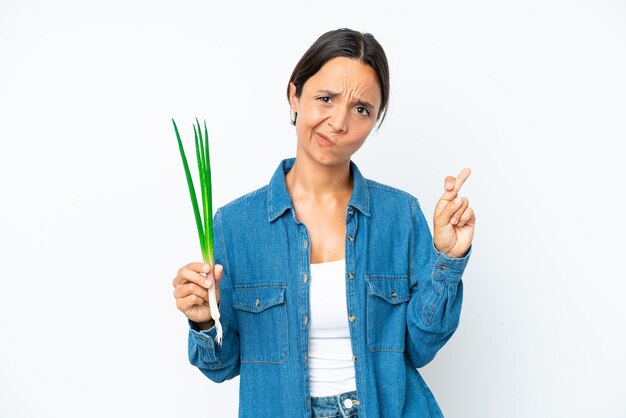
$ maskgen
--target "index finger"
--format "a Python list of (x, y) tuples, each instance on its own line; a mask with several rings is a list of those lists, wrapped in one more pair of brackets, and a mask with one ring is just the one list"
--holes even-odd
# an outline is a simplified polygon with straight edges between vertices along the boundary
[[(208, 276), (209, 276), (213, 273), (203, 268), (204, 266), (209, 264), (198, 262), (192, 262), (180, 268), (177, 272), (177, 276), (173, 279), (172, 283), (174, 287), (183, 284), (187, 282), (192, 282), (204, 287), (207, 287), (204, 283)], [(200, 273), (204, 273), (207, 275), (204, 276)]]
[(471, 169), (468, 167), (462, 170), (457, 177), (454, 186), (454, 191), (458, 192), (471, 173)]
[(454, 184), (452, 190), (446, 190), (440, 199), (448, 201), (452, 200), (457, 196), (460, 189), (471, 173), (471, 168), (464, 168), (459, 174), (455, 180), (454, 179)]
[[(186, 267), (198, 273), (207, 273), (210, 269), (211, 266), (207, 263), (199, 262), (193, 262), (188, 264), (184, 267)], [(209, 266), (205, 270), (204, 266)]]

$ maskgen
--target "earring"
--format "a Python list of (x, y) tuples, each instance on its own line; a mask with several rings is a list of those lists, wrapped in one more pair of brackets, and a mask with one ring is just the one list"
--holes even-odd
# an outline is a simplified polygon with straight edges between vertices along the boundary
[(291, 124), (295, 126), (297, 118), (297, 112), (294, 112), (293, 109), (290, 108), (290, 116)]

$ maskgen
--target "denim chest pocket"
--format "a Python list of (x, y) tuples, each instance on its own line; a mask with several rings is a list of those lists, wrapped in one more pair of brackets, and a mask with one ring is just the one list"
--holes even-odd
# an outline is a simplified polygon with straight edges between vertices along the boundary
[(288, 321), (285, 297), (286, 283), (260, 283), (247, 285), (236, 285), (233, 295), (233, 306), (235, 310), (239, 327), (240, 347), (240, 357), (241, 363), (283, 363), (288, 355)]
[(366, 320), (367, 334), (367, 343), (370, 350), (375, 351), (396, 351), (403, 352), (405, 348), (406, 326), (406, 312), (410, 295), (408, 275), (366, 275), (367, 287), (367, 316)]

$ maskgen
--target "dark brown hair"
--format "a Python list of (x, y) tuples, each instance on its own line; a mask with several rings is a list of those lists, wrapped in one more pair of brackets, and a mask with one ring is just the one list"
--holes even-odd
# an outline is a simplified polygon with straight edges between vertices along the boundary
[[(327, 32), (318, 38), (305, 53), (295, 67), (288, 83), (287, 96), (289, 101), (289, 83), (293, 82), (296, 87), (295, 95), (299, 98), (305, 83), (309, 78), (319, 71), (324, 64), (335, 57), (347, 57), (355, 59), (373, 68), (377, 75), (381, 90), (381, 104), (376, 118), (380, 120), (378, 128), (384, 119), (389, 95), (389, 71), (386, 55), (382, 47), (371, 34), (358, 32), (347, 28), (343, 28)], [(295, 125), (295, 118), (291, 123)]]

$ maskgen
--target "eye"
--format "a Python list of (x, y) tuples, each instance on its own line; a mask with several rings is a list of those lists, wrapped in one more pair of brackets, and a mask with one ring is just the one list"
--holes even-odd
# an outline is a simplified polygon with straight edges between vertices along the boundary
[(367, 108), (363, 107), (357, 107), (357, 109), (356, 109), (358, 113), (364, 116), (369, 116), (370, 114), (369, 110)]
[(330, 103), (330, 102), (332, 99), (328, 96), (324, 96), (322, 97), (318, 97), (317, 100), (322, 101), (324, 103)]

